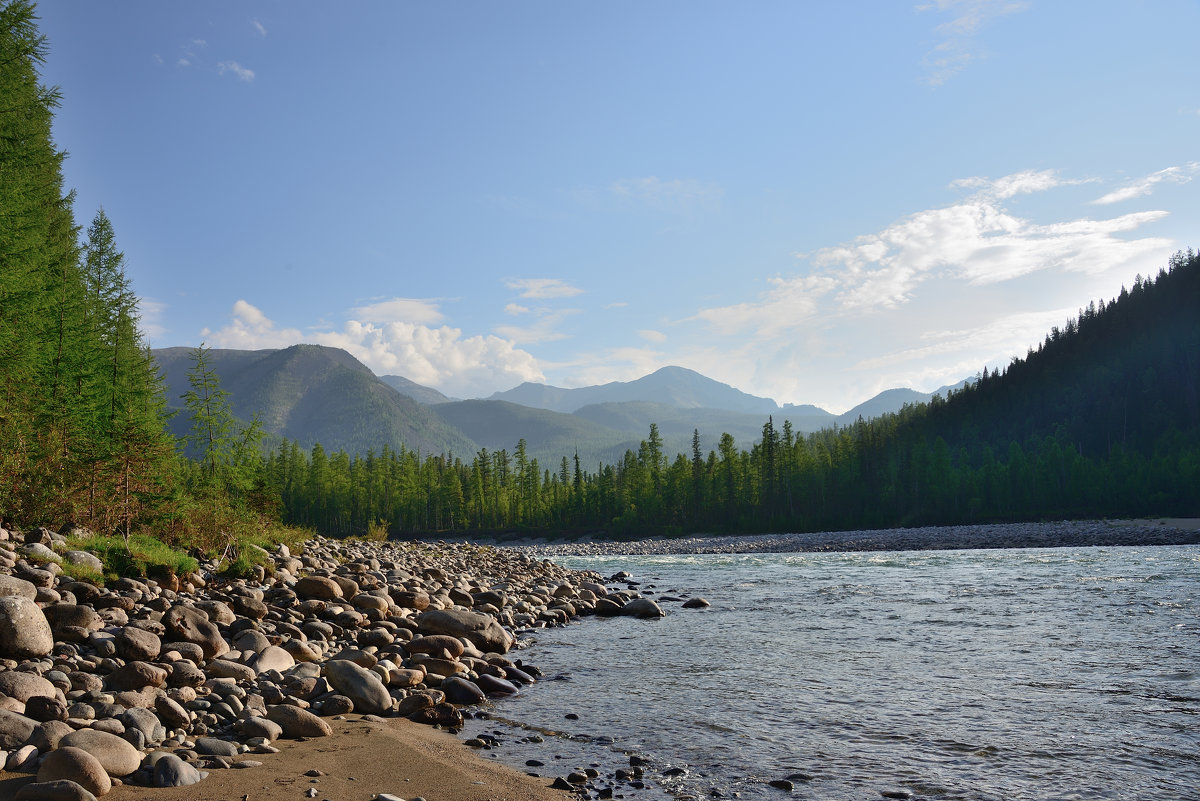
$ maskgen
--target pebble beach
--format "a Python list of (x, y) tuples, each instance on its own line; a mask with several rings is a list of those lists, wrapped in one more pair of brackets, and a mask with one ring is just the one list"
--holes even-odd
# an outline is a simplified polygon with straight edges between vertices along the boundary
[[(628, 769), (600, 771), (586, 764), (538, 763), (525, 771), (480, 757), (492, 745), (470, 725), (500, 710), (509, 695), (537, 693), (541, 670), (521, 658), (523, 639), (540, 629), (572, 623), (583, 616), (658, 618), (665, 610), (624, 576), (565, 569), (549, 560), (556, 555), (886, 550), (1200, 543), (1197, 520), (1099, 521), (610, 542), (590, 540), (498, 548), (467, 543), (367, 542), (312, 539), (296, 554), (281, 546), (268, 556), (270, 565), (251, 578), (224, 580), (205, 562), (196, 575), (159, 581), (123, 578), (98, 587), (64, 577), (58, 563), (88, 558), (66, 549), (64, 536), (44, 528), (0, 533), (0, 797), (41, 801), (73, 799), (328, 799), (459, 801), (468, 799), (637, 798), (656, 770), (632, 757)], [(682, 615), (706, 602), (696, 597), (669, 612)]]
[(541, 673), (520, 659), (517, 634), (540, 627), (564, 624), (583, 614), (659, 616), (659, 606), (627, 589), (607, 587), (599, 575), (565, 569), (525, 553), (464, 544), (338, 542), (315, 537), (296, 555), (282, 545), (271, 556), (271, 566), (250, 579), (220, 580), (209, 562), (195, 575), (161, 582), (123, 578), (98, 587), (62, 576), (59, 561), (88, 559), (86, 553), (66, 551), (64, 537), (45, 528), (0, 534), (0, 775), (0, 797), (20, 799), (189, 798), (483, 799), (561, 798), (561, 790), (586, 783), (587, 774), (537, 777), (483, 761), (455, 738), (475, 708), (531, 688)]

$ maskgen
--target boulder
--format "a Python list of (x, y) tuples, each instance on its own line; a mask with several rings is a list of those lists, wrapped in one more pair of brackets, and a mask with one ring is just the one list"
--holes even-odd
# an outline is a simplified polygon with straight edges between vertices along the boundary
[(292, 738), (323, 736), (332, 735), (332, 729), (328, 723), (312, 713), (298, 707), (290, 705), (279, 705), (271, 708), (267, 714), (267, 718), (280, 726), (283, 737)]
[(153, 786), (159, 788), (188, 786), (198, 783), (205, 776), (198, 769), (184, 761), (176, 755), (169, 753), (154, 761)]
[(37, 722), (20, 714), (4, 709), (0, 709), (0, 750), (8, 751), (18, 748), (28, 740), (37, 726)]
[(298, 580), (295, 586), (295, 593), (302, 598), (329, 601), (343, 599), (343, 591), (341, 585), (334, 579), (322, 576), (305, 576)]
[(511, 634), (492, 616), (463, 610), (451, 609), (426, 611), (418, 619), (418, 631), (422, 634), (443, 634), (467, 639), (483, 652), (506, 653), (511, 647), (514, 640)]
[(54, 780), (45, 782), (35, 782), (22, 786), (13, 797), (14, 801), (97, 801), (96, 795), (74, 781), (68, 780)]
[(98, 760), (110, 776), (119, 777), (129, 775), (138, 769), (141, 761), (141, 753), (131, 744), (117, 735), (93, 729), (80, 729), (65, 737), (59, 743), (60, 748), (77, 747), (86, 751)]
[(54, 639), (50, 625), (41, 609), (33, 600), (23, 595), (0, 596), (0, 657), (14, 659), (45, 656), (53, 649)]
[(159, 656), (161, 649), (161, 640), (157, 635), (139, 628), (131, 626), (122, 627), (115, 635), (114, 640), (118, 653), (123, 659), (130, 660), (152, 661)]
[(656, 618), (665, 616), (664, 610), (653, 600), (646, 598), (636, 598), (625, 604), (621, 611), (621, 616), (629, 616), (643, 619)]
[(96, 796), (101, 796), (111, 791), (112, 785), (110, 777), (97, 758), (83, 749), (68, 746), (60, 748), (46, 755), (37, 772), (37, 783), (61, 780), (73, 781)]
[(377, 674), (348, 660), (330, 660), (324, 667), (326, 680), (339, 692), (350, 698), (358, 712), (366, 714), (383, 714), (391, 709), (393, 699)]
[(0, 574), (0, 596), (21, 596), (33, 600), (36, 598), (37, 588), (30, 582), (7, 575)]
[(0, 693), (24, 703), (36, 696), (56, 697), (58, 692), (51, 682), (37, 674), (13, 670), (0, 671)]
[(165, 613), (162, 621), (165, 626), (169, 637), (200, 646), (204, 659), (212, 659), (228, 653), (230, 647), (221, 634), (217, 625), (211, 621), (203, 611), (181, 604), (176, 604)]

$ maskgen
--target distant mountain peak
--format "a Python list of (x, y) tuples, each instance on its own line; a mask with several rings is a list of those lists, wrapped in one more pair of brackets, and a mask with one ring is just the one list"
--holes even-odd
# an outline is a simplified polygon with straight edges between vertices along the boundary
[(748, 413), (774, 414), (781, 409), (774, 400), (751, 395), (687, 368), (676, 366), (666, 366), (638, 379), (626, 382), (613, 381), (605, 384), (566, 389), (549, 385), (526, 382), (509, 391), (493, 393), (489, 400), (504, 400), (528, 406), (567, 413), (595, 404), (633, 401), (659, 403), (678, 408), (706, 408)]

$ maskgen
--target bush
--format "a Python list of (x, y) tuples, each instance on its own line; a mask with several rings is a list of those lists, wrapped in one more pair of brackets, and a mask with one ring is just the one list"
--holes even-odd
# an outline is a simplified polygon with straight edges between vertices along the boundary
[(104, 575), (111, 577), (159, 578), (166, 576), (183, 576), (195, 572), (199, 566), (196, 559), (156, 538), (142, 534), (134, 534), (126, 541), (123, 537), (112, 535), (68, 540), (69, 547), (89, 551), (101, 559), (105, 566)]

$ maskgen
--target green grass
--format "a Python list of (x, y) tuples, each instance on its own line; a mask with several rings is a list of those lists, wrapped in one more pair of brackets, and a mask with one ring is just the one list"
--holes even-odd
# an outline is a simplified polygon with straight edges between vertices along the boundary
[[(68, 540), (68, 547), (75, 549), (86, 550), (96, 555), (105, 565), (104, 575), (109, 578), (124, 577), (151, 578), (167, 575), (183, 576), (195, 572), (199, 566), (196, 559), (181, 551), (173, 548), (160, 540), (146, 535), (134, 534), (126, 541), (123, 537), (114, 535)], [(72, 566), (69, 571), (64, 565), (64, 571), (73, 576), (79, 566)], [(87, 571), (93, 578), (95, 571)]]

